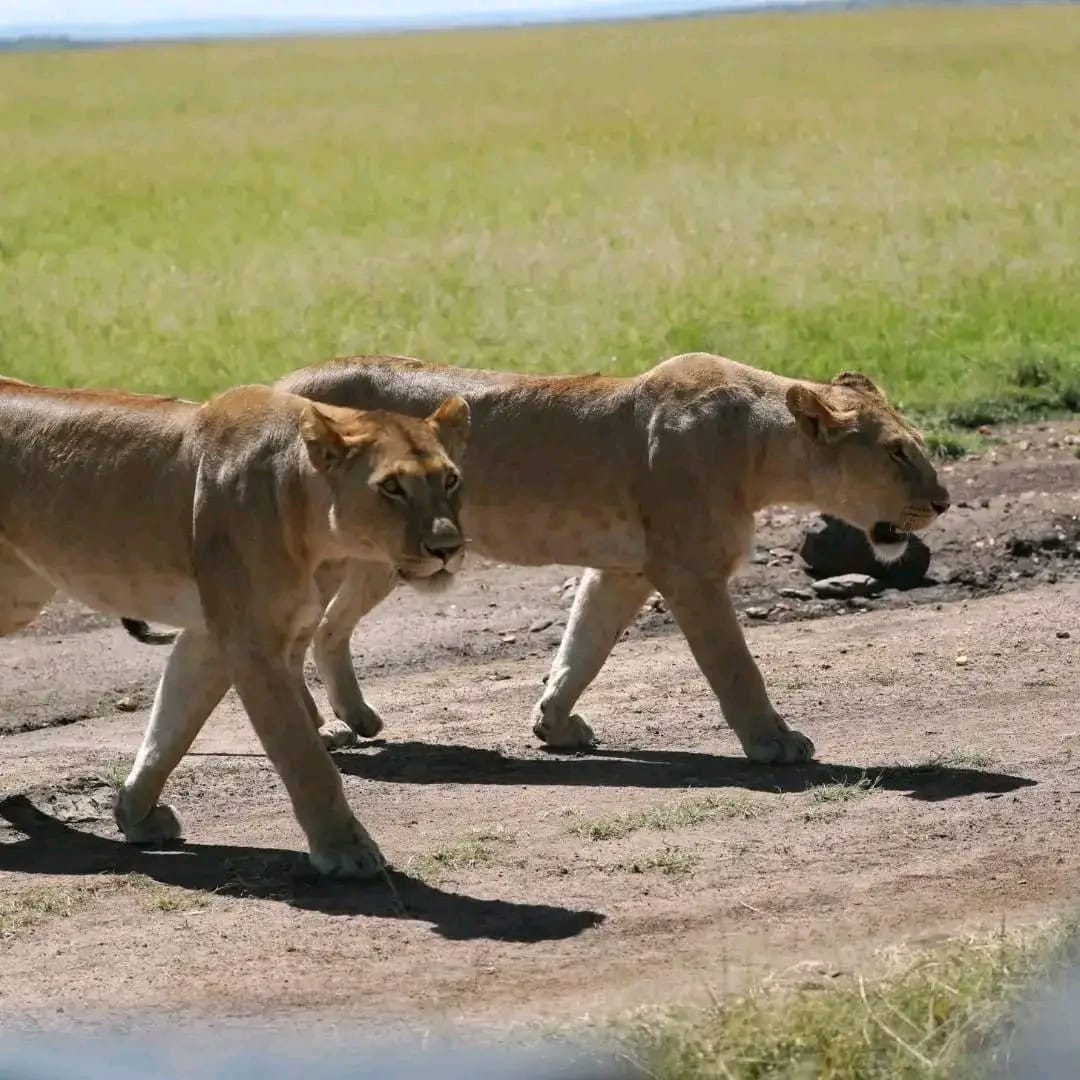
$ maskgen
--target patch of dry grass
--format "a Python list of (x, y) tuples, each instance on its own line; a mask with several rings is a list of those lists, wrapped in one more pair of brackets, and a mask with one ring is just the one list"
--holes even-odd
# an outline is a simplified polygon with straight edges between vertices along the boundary
[(474, 830), (465, 836), (441, 846), (432, 851), (411, 859), (408, 864), (408, 871), (423, 881), (434, 883), (456, 871), (492, 866), (499, 857), (498, 847), (514, 843), (514, 836), (506, 831), (494, 828)]
[(960, 941), (933, 951), (907, 953), (892, 959), (887, 974), (870, 981), (858, 976), (841, 977), (826, 988), (799, 991), (767, 986), (703, 1011), (681, 1011), (640, 1018), (633, 1027), (632, 1056), (644, 1064), (653, 1080), (710, 1080), (778, 1077), (847, 1080), (854, 1078), (933, 1078), (992, 1075), (1003, 1015), (1032, 989), (1033, 983), (1051, 976), (1058, 958), (1075, 955), (1079, 939), (1075, 927), (1056, 927), (1032, 933), (999, 934)]
[(573, 835), (584, 836), (597, 841), (623, 838), (641, 830), (670, 831), (707, 822), (739, 818), (751, 818), (759, 816), (767, 810), (765, 805), (743, 793), (733, 793), (688, 797), (675, 802), (581, 822), (575, 822), (569, 830)]

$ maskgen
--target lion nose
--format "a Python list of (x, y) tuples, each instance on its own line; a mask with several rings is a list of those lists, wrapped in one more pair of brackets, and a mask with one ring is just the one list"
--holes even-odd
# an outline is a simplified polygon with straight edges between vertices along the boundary
[(445, 564), (464, 547), (464, 540), (457, 526), (447, 518), (441, 518), (434, 523), (431, 533), (421, 544), (421, 550), (424, 556), (441, 559)]
[(931, 501), (931, 506), (936, 514), (940, 515), (946, 512), (950, 508), (950, 503), (947, 499), (943, 501)]

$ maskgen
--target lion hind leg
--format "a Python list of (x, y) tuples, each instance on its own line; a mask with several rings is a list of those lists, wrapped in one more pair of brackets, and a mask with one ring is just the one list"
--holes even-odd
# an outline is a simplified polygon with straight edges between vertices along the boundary
[(0, 636), (11, 634), (31, 623), (55, 594), (55, 587), (31, 568), (9, 547), (0, 540)]
[(588, 724), (571, 711), (581, 694), (596, 677), (619, 637), (646, 599), (652, 587), (642, 574), (588, 569), (583, 575), (576, 594), (567, 627), (554, 660), (543, 695), (534, 708), (532, 717), (534, 734), (548, 745), (556, 747), (588, 747), (594, 744), (594, 735)]
[(205, 632), (184, 629), (179, 635), (158, 686), (148, 726), (133, 766), (118, 795), (114, 813), (117, 825), (130, 843), (152, 843), (173, 840), (181, 835), (180, 823), (171, 808), (158, 802), (165, 783), (228, 688), (231, 681), (217, 647)]

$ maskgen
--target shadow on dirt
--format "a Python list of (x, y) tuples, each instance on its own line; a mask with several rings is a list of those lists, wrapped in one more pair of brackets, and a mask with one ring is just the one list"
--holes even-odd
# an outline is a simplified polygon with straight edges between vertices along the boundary
[(333, 754), (341, 773), (368, 779), (417, 784), (452, 783), (659, 788), (735, 788), (776, 793), (798, 793), (820, 784), (855, 783), (865, 780), (882, 789), (906, 792), (914, 800), (937, 801), (971, 795), (999, 795), (1036, 784), (1035, 780), (1014, 775), (934, 763), (926, 765), (860, 766), (814, 762), (798, 765), (772, 766), (756, 764), (741, 758), (682, 751), (597, 749), (575, 755), (541, 750), (536, 757), (510, 757), (489, 749), (411, 741), (398, 743), (376, 742), (358, 751)]
[(277, 849), (221, 845), (181, 844), (169, 849), (146, 849), (78, 830), (36, 808), (25, 795), (14, 795), (0, 801), (0, 815), (26, 838), (0, 844), (0, 871), (46, 874), (142, 874), (162, 884), (238, 897), (276, 900), (298, 908), (334, 915), (360, 915), (431, 922), (436, 933), (450, 940), (485, 939), (531, 943), (569, 938), (601, 923), (605, 917), (598, 912), (499, 900), (485, 900), (445, 891), (392, 869), (384, 880), (369, 882), (330, 881), (314, 876), (301, 855)]

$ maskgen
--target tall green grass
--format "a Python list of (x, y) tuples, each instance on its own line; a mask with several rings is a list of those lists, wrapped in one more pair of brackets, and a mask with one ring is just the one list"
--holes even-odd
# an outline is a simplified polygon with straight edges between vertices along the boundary
[(262, 380), (335, 354), (392, 349), (459, 363), (541, 371), (637, 371), (676, 351), (705, 348), (786, 372), (824, 377), (854, 366), (882, 379), (895, 398), (926, 413), (976, 422), (1016, 407), (1080, 405), (1080, 95), (1075, 92), (1080, 20), (1067, 6), (724, 17), (603, 26), (345, 39), (213, 44), (0, 56), (0, 371), (47, 383), (116, 385), (201, 396), (236, 381)]

